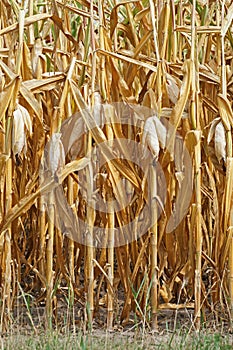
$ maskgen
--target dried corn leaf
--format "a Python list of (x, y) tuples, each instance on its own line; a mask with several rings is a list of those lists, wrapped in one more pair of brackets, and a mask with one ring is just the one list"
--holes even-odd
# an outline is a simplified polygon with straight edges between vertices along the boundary
[(230, 7), (229, 6), (227, 14), (223, 21), (221, 31), (223, 37), (225, 37), (226, 34), (232, 23), (233, 19), (233, 2)]
[(136, 65), (146, 68), (154, 72), (157, 72), (157, 67), (151, 65), (142, 61), (137, 60), (126, 56), (124, 55), (119, 54), (104, 50), (100, 49), (99, 48), (98, 52), (105, 55), (106, 56), (111, 56), (111, 57), (119, 59)]
[(215, 134), (215, 130), (217, 125), (220, 121), (222, 119), (218, 118), (215, 118), (211, 123), (210, 129), (208, 135), (207, 140), (208, 144), (211, 142)]
[[(26, 17), (24, 22), (24, 26), (28, 26), (36, 22), (48, 19), (52, 17), (52, 16), (53, 15), (45, 13), (47, 14), (38, 14), (28, 17)], [(9, 33), (16, 30), (18, 27), (18, 23), (15, 23), (7, 27), (0, 30), (0, 36), (4, 35), (5, 34)]]
[(227, 131), (231, 129), (232, 126), (233, 128), (233, 114), (231, 106), (229, 101), (226, 97), (221, 94), (218, 94), (217, 99), (220, 115), (222, 119), (223, 124)]
[(119, 6), (128, 4), (133, 3), (138, 1), (136, 0), (126, 0), (128, 1), (123, 1), (119, 3), (114, 6), (111, 12), (110, 19), (110, 36), (112, 37), (113, 34), (118, 22), (118, 16), (117, 11)]
[(5, 86), (4, 90), (0, 93), (0, 121), (4, 116), (11, 100), (13, 93), (14, 87), (15, 89), (16, 80), (12, 80), (8, 86)]
[[(63, 4), (62, 2), (58, 1), (55, 2), (64, 9), (64, 8), (70, 10), (75, 13), (79, 14), (81, 16), (89, 18), (91, 17), (91, 14), (88, 12), (84, 10), (77, 7), (72, 6), (67, 4)], [(88, 1), (82, 1), (84, 0), (78, 2), (81, 3), (89, 8), (90, 8), (91, 5), (90, 4)], [(93, 5), (93, 10), (97, 11), (98, 13), (98, 7), (95, 5)], [(94, 15), (93, 18), (96, 20), (98, 20), (98, 16)]]
[(16, 218), (23, 214), (30, 209), (33, 204), (38, 197), (54, 190), (59, 184), (63, 182), (66, 177), (70, 174), (74, 172), (82, 169), (86, 167), (89, 163), (89, 158), (83, 158), (80, 160), (76, 160), (69, 163), (62, 169), (61, 173), (57, 173), (58, 181), (53, 179), (48, 181), (48, 180), (41, 184), (40, 188), (35, 192), (22, 198), (15, 206), (10, 209), (4, 219), (0, 224), (0, 240), (3, 234), (3, 233)]
[(134, 21), (136, 22), (140, 22), (144, 16), (145, 16), (150, 13), (150, 8), (148, 7), (146, 8), (145, 8), (137, 13), (134, 17)]
[(6, 163), (9, 158), (9, 155), (1, 153), (0, 156), (0, 178), (3, 173), (3, 169), (4, 171), (5, 165)]
[(33, 110), (39, 119), (41, 120), (41, 119), (43, 112), (41, 106), (38, 102), (36, 98), (34, 97), (33, 93), (29, 90), (28, 89), (25, 85), (26, 84), (22, 82), (20, 87), (20, 91), (21, 95), (22, 95), (29, 105)]
[(64, 25), (64, 23), (62, 19), (63, 18), (58, 17), (58, 16), (54, 14), (50, 17), (57, 26), (63, 33), (67, 38), (69, 40), (77, 47), (78, 47), (78, 43), (69, 31)]
[(43, 91), (48, 91), (54, 89), (57, 85), (59, 83), (63, 82), (65, 77), (63, 73), (59, 73), (52, 77), (48, 77), (44, 79), (35, 79), (26, 81), (25, 80), (23, 84), (26, 88), (34, 93), (39, 93)]

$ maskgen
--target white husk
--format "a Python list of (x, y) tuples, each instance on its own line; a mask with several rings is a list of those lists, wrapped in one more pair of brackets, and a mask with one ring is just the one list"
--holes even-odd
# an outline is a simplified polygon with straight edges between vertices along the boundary
[(153, 117), (153, 118), (155, 125), (157, 133), (158, 138), (159, 140), (160, 146), (163, 150), (166, 146), (167, 132), (166, 128), (162, 123), (157, 117)]
[(216, 127), (215, 130), (215, 150), (216, 156), (219, 162), (222, 158), (225, 162), (226, 158), (226, 139), (225, 130), (223, 125), (222, 122), (219, 122)]
[(39, 59), (39, 58), (42, 54), (42, 45), (41, 40), (39, 37), (35, 42), (35, 43), (32, 50), (32, 67), (33, 73), (36, 77), (37, 70)]
[(21, 105), (18, 105), (18, 108), (21, 112), (23, 118), (24, 124), (30, 135), (31, 137), (32, 133), (32, 123), (30, 115), (27, 109)]
[(179, 96), (180, 90), (175, 79), (169, 74), (167, 74), (166, 77), (167, 84), (166, 84), (168, 96), (170, 100), (173, 104), (176, 104), (177, 101)]
[(22, 152), (23, 147), (24, 147), (26, 142), (25, 133), (25, 129), (24, 118), (20, 109), (16, 109), (13, 113), (13, 119), (12, 138), (12, 148), (14, 155), (19, 154)]
[(54, 133), (51, 137), (49, 144), (48, 151), (49, 158), (48, 161), (48, 166), (53, 176), (55, 173), (59, 168), (64, 166), (65, 162), (65, 155), (63, 145), (61, 141), (61, 133)]
[(159, 154), (160, 148), (164, 149), (166, 146), (167, 131), (165, 127), (157, 116), (152, 116), (147, 119), (144, 125), (144, 127), (142, 139), (142, 143), (147, 145), (152, 152), (155, 158), (157, 158)]

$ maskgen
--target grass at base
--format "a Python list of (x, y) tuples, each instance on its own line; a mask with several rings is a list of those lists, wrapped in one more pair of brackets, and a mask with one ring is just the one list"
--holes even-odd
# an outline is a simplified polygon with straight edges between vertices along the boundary
[(200, 349), (205, 350), (227, 350), (233, 349), (233, 336), (230, 334), (210, 333), (205, 332), (199, 334), (195, 333), (189, 334), (184, 332), (180, 332), (159, 334), (145, 334), (143, 337), (138, 334), (130, 333), (122, 333), (118, 332), (110, 333), (101, 332), (83, 335), (81, 332), (75, 335), (71, 333), (65, 335), (57, 332), (45, 333), (38, 335), (28, 334), (30, 335), (10, 335), (2, 337), (0, 346), (2, 350), (5, 349), (30, 350), (34, 349), (39, 350), (75, 350), (79, 349), (84, 350), (97, 350), (112, 349), (133, 350), (156, 349), (165, 350), (169, 349), (180, 350), (178, 349), (196, 350)]

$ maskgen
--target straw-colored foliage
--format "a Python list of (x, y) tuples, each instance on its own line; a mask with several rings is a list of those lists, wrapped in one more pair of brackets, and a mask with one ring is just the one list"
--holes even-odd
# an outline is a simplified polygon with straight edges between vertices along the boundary
[[(116, 315), (120, 312), (120, 320), (126, 325), (132, 312), (153, 328), (157, 327), (158, 309), (195, 308), (195, 323), (199, 326), (201, 312), (226, 312), (229, 318), (233, 310), (233, 211), (232, 207), (233, 179), (232, 137), (233, 117), (232, 105), (233, 89), (233, 6), (232, 1), (188, 0), (129, 0), (120, 2), (116, 0), (77, 1), (35, 0), (1, 0), (0, 5), (0, 287), (0, 321), (2, 330), (10, 323), (12, 310), (17, 306), (17, 296), (23, 292), (33, 294), (35, 302), (46, 301), (47, 321), (56, 320), (59, 297), (72, 295), (89, 319), (98, 318), (99, 307), (106, 311), (106, 322), (110, 329), (114, 324)], [(102, 149), (105, 161), (111, 157), (111, 144), (117, 139), (131, 140), (148, 147), (156, 163), (160, 165), (166, 180), (166, 202), (160, 198), (155, 166), (151, 163), (142, 171), (139, 165), (127, 158), (129, 150), (122, 144), (123, 160), (116, 157), (93, 176), (93, 163), (89, 159), (89, 152), (95, 152), (96, 146), (108, 139), (108, 146)], [(148, 220), (147, 216), (140, 222), (140, 214), (149, 200), (153, 225), (142, 236), (116, 248), (114, 231), (133, 221), (135, 235)], [(93, 227), (98, 226), (106, 229), (105, 243), (99, 248), (93, 247)], [(108, 207), (107, 213), (98, 212), (89, 204), (95, 202), (97, 191)], [(78, 237), (83, 234), (77, 223), (80, 216), (90, 229), (85, 244), (80, 244)], [(51, 177), (45, 179), (39, 174), (45, 148), (47, 157), (45, 162)], [(81, 141), (69, 140), (69, 132), (84, 126)], [(118, 212), (114, 211), (112, 199), (123, 204), (129, 194), (132, 201)], [(129, 113), (123, 122), (121, 109), (109, 104), (121, 102)], [(102, 112), (109, 124), (103, 126), (97, 120)], [(69, 125), (68, 118), (80, 111), (73, 125)], [(140, 115), (139, 106), (147, 107), (151, 113)], [(180, 207), (186, 214), (180, 221), (176, 214)], [(62, 184), (67, 202), (60, 195), (58, 183)], [(173, 126), (168, 138), (166, 134), (166, 121)], [(186, 164), (184, 148), (188, 150), (191, 162)], [(64, 231), (60, 230), (57, 220), (62, 220)], [(71, 231), (77, 233), (77, 239), (68, 236)], [(185, 195), (191, 190), (190, 199)], [(161, 213), (157, 218), (159, 206)]]

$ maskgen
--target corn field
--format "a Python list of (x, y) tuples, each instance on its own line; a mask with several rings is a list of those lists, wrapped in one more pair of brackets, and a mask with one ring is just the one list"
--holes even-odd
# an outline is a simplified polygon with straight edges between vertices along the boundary
[[(233, 113), (232, 108), (233, 86), (233, 2), (225, 0), (141, 0), (97, 0), (61, 1), (51, 0), (2, 0), (0, 4), (0, 304), (0, 331), (6, 331), (12, 322), (12, 313), (27, 295), (31, 296), (35, 305), (43, 304), (47, 327), (57, 323), (60, 300), (68, 300), (69, 306), (76, 305), (82, 321), (89, 324), (98, 321), (101, 309), (107, 329), (112, 329), (117, 322), (127, 325), (134, 316), (155, 331), (159, 326), (158, 315), (165, 310), (193, 310), (194, 322), (197, 328), (211, 315), (217, 318), (231, 320), (233, 313), (233, 167), (232, 144)], [(137, 147), (141, 145), (150, 151), (152, 159), (147, 162), (132, 160), (131, 149), (124, 140)], [(104, 160), (96, 169), (97, 146), (105, 143), (101, 150)], [(111, 157), (111, 151), (118, 139), (122, 155)], [(96, 227), (101, 230), (100, 244), (95, 244), (94, 233), (98, 237)], [(161, 190), (159, 171), (166, 181), (166, 188)], [(100, 201), (108, 210), (97, 210)], [(186, 214), (181, 217), (177, 214), (180, 210)], [(75, 139), (75, 129), (81, 137)], [(148, 202), (149, 210), (143, 210)], [(124, 239), (130, 233), (131, 240)], [(101, 118), (108, 122), (101, 124)]]

